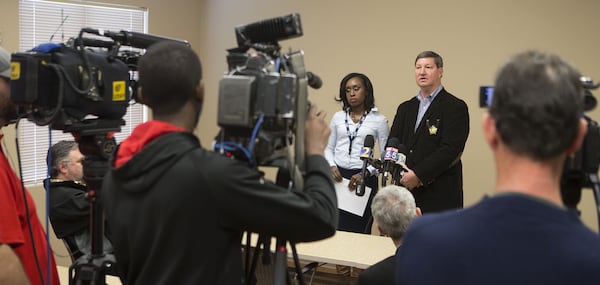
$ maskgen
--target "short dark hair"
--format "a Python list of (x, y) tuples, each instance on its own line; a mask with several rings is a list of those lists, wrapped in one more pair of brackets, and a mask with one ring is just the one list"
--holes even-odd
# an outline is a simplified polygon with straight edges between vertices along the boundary
[(64, 140), (58, 142), (51, 146), (47, 155), (46, 161), (50, 166), (50, 178), (56, 178), (60, 172), (58, 167), (59, 163), (66, 161), (69, 157), (71, 151), (78, 148), (78, 143), (74, 141)]
[(179, 43), (167, 41), (152, 44), (144, 55), (138, 60), (139, 84), (142, 88), (142, 95), (144, 99), (144, 103), (150, 107), (155, 114), (164, 115), (175, 114), (189, 99), (195, 95), (196, 88), (202, 77), (201, 64), (197, 55), (189, 46)]
[(578, 132), (580, 119), (583, 114), (583, 86), (580, 81), (581, 74), (572, 66), (556, 55), (544, 53), (537, 51), (528, 51), (517, 54), (513, 57), (500, 69), (496, 79), (490, 113), (495, 120), (497, 130), (505, 144), (514, 152), (531, 158), (540, 161), (555, 157), (566, 150), (573, 142)]
[(355, 73), (350, 73), (343, 78), (340, 83), (339, 97), (334, 100), (338, 101), (343, 103), (342, 109), (345, 110), (349, 107), (349, 103), (346, 97), (346, 83), (352, 78), (359, 78), (362, 82), (364, 86), (366, 92), (365, 97), (364, 108), (365, 106), (365, 111), (369, 112), (375, 106), (374, 91), (373, 86), (369, 78), (365, 75), (361, 73), (357, 73), (353, 72)]
[(424, 51), (420, 53), (419, 53), (416, 58), (415, 61), (415, 65), (417, 61), (422, 58), (434, 58), (435, 63), (438, 68), (444, 67), (443, 66), (443, 60), (441, 56), (435, 52), (433, 51)]

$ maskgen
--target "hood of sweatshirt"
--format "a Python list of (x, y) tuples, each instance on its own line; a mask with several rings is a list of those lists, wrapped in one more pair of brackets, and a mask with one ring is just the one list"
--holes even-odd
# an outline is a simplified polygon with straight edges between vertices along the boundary
[(151, 188), (157, 179), (161, 178), (162, 174), (166, 171), (186, 153), (194, 149), (200, 148), (199, 140), (191, 133), (187, 132), (176, 126), (163, 122), (155, 121), (151, 121), (136, 127), (131, 136), (121, 143), (115, 153), (114, 161), (110, 171), (113, 179), (127, 191), (134, 192), (141, 192)]

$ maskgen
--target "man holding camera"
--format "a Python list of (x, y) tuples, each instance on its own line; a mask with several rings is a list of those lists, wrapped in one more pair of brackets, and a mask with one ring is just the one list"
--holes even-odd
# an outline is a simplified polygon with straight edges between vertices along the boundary
[(139, 60), (139, 99), (153, 110), (154, 120), (140, 125), (119, 146), (112, 165), (103, 182), (103, 195), (120, 277), (124, 284), (242, 284), (241, 238), (244, 230), (297, 242), (318, 240), (334, 235), (337, 224), (337, 202), (330, 169), (323, 155), (330, 130), (324, 120), (325, 114), (312, 107), (307, 114), (305, 147), (306, 153), (306, 171), (303, 191), (290, 191), (266, 181), (258, 170), (249, 168), (247, 164), (203, 149), (192, 132), (197, 126), (204, 96), (200, 62), (194, 51), (188, 46), (172, 42), (160, 42), (151, 46)]
[[(0, 148), (0, 276), (0, 284), (52, 284), (56, 285), (60, 284), (53, 255), (49, 248), (44, 230), (36, 212), (34, 201), (28, 192), (22, 186), (21, 180), (14, 172), (2, 149)], [(10, 100), (10, 54), (4, 49), (0, 47), (0, 128), (10, 124), (17, 118), (17, 108)], [(50, 267), (46, 267), (50, 258)], [(50, 283), (46, 279), (50, 275)]]

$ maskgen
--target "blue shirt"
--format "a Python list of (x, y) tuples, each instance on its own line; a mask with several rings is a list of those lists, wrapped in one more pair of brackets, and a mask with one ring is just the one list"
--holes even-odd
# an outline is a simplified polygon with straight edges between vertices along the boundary
[(416, 96), (419, 101), (419, 106), (416, 123), (414, 129), (416, 133), (416, 131), (424, 115), (431, 104), (431, 103), (442, 89), (443, 87), (441, 84), (439, 87), (435, 89), (432, 93), (424, 98), (423, 99), (422, 95), (420, 91), (419, 92)]

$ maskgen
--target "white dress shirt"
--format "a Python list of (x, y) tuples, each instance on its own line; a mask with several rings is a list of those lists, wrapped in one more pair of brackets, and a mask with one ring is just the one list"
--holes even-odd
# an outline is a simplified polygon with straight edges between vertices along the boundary
[[(379, 113), (376, 107), (373, 107), (363, 120), (362, 124), (359, 122), (356, 123), (351, 120), (346, 111), (339, 111), (334, 114), (330, 122), (331, 134), (325, 152), (325, 157), (331, 166), (338, 166), (348, 169), (362, 169), (363, 162), (360, 158), (360, 151), (364, 144), (364, 140), (367, 135), (372, 135), (379, 145), (379, 151), (384, 151), (389, 132), (388, 120), (384, 115)], [(375, 174), (377, 173), (375, 168), (369, 167), (370, 174)], [(356, 135), (352, 142), (351, 150), (349, 155), (349, 148), (352, 136)], [(379, 157), (375, 152), (373, 158)]]

